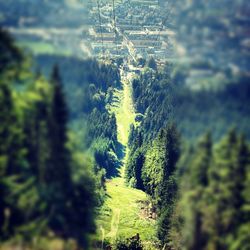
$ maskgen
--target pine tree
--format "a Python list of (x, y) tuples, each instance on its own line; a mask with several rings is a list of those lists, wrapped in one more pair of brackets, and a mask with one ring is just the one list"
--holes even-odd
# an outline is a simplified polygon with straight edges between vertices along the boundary
[(0, 27), (0, 74), (4, 72), (11, 67), (13, 69), (17, 66), (22, 62), (23, 58), (21, 51), (14, 45), (13, 39), (8, 32)]
[(235, 231), (239, 226), (242, 221), (242, 214), (240, 211), (240, 207), (242, 206), (243, 202), (242, 192), (246, 173), (246, 164), (247, 148), (243, 139), (238, 138), (235, 130), (230, 130), (226, 137), (219, 143), (215, 150), (215, 161), (214, 165), (211, 169), (209, 180), (210, 183), (208, 196), (207, 198), (210, 202), (205, 214), (205, 221), (210, 240), (208, 244), (213, 245), (215, 249), (228, 248), (235, 234)]
[(183, 212), (184, 216), (185, 222), (182, 228), (184, 240), (187, 249), (203, 249), (206, 245), (206, 240), (207, 236), (203, 229), (203, 214), (206, 209), (207, 205), (206, 194), (206, 189), (208, 186), (208, 174), (210, 170), (211, 166), (213, 162), (212, 143), (211, 134), (207, 133), (201, 138), (197, 144), (195, 151), (189, 166), (188, 173), (188, 177), (184, 180), (189, 184), (185, 184), (185, 189), (182, 190), (182, 199), (186, 199), (186, 203), (189, 203), (185, 207)]
[[(25, 148), (23, 147), (23, 143), (22, 128), (21, 128), (14, 104), (11, 91), (8, 85), (0, 81), (0, 122), (1, 120), (0, 129), (0, 187), (1, 185), (0, 194), (0, 231), (2, 236), (5, 237), (12, 233), (15, 226), (19, 224), (19, 214), (17, 214), (16, 204), (11, 202), (9, 198), (13, 190), (13, 185), (15, 181), (12, 177), (18, 175), (24, 171), (26, 163), (25, 160)], [(6, 211), (8, 211), (8, 219), (6, 216)]]
[(145, 159), (144, 153), (142, 148), (138, 148), (132, 153), (134, 154), (130, 154), (129, 160), (126, 166), (125, 172), (125, 176), (128, 183), (131, 186), (138, 189), (144, 190), (144, 187), (141, 175), (142, 175), (142, 170)]
[(11, 145), (12, 140), (12, 136), (9, 131), (12, 125), (11, 121), (10, 114), (13, 113), (13, 106), (10, 94), (10, 90), (6, 84), (0, 83), (0, 118), (1, 122), (0, 127), (0, 231), (1, 239), (5, 234), (4, 229), (4, 225), (6, 220), (5, 215), (5, 210), (8, 206), (6, 199), (6, 196), (8, 192), (8, 188), (4, 182), (4, 177), (5, 179), (8, 167), (9, 158), (8, 155), (9, 148)]
[(249, 189), (250, 171), (250, 154), (249, 145), (246, 141), (245, 136), (241, 135), (238, 140), (237, 156), (237, 161), (235, 167), (234, 185), (233, 190), (234, 208), (237, 212), (234, 220), (233, 233), (232, 231), (233, 236), (229, 244), (230, 249), (234, 250), (239, 249), (250, 249), (250, 244), (248, 240), (249, 236), (250, 218), (250, 197), (249, 193), (250, 187)]
[(148, 67), (154, 70), (157, 70), (157, 65), (154, 59), (154, 58), (151, 57), (149, 60), (147, 66), (148, 64)]
[(163, 166), (163, 176), (162, 181), (159, 187), (159, 197), (158, 206), (160, 209), (159, 213), (158, 230), (158, 236), (160, 240), (164, 243), (169, 242), (169, 236), (171, 225), (171, 219), (174, 209), (174, 205), (176, 197), (177, 189), (177, 183), (175, 173), (176, 169), (176, 165), (179, 159), (180, 153), (180, 140), (179, 135), (174, 124), (172, 124), (167, 127), (166, 131), (161, 132), (164, 133), (159, 135), (164, 138), (165, 144), (165, 149), (164, 147), (165, 155), (165, 163)]
[(67, 122), (68, 114), (64, 96), (62, 88), (62, 84), (58, 66), (54, 66), (51, 77), (52, 90), (52, 94), (48, 125), (48, 133), (50, 148), (50, 158), (44, 173), (45, 189), (45, 193), (48, 204), (48, 209), (47, 213), (51, 215), (50, 226), (53, 230), (63, 233), (64, 224), (63, 219), (69, 195), (72, 189), (71, 181), (70, 160), (70, 154), (66, 146), (67, 140)]
[(135, 138), (133, 138), (133, 146), (130, 150), (127, 164), (125, 170), (125, 176), (127, 183), (131, 186), (139, 189), (144, 190), (144, 187), (142, 177), (142, 171), (143, 165), (145, 161), (145, 155), (143, 145), (143, 141), (142, 132), (133, 130)]
[(206, 187), (208, 184), (208, 172), (211, 165), (212, 159), (212, 142), (211, 135), (212, 134), (208, 133), (203, 137), (202, 137), (200, 141), (198, 142), (197, 149), (195, 153), (195, 155), (190, 164), (191, 170), (190, 169), (191, 180), (191, 184), (195, 187), (199, 186)]

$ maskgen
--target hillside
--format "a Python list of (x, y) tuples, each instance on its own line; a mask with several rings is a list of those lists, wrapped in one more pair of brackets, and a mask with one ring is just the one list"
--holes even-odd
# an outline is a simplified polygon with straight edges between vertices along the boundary
[(0, 250), (250, 250), (249, 232), (250, 228), (250, 44), (249, 38), (250, 4), (245, 0), (236, 0), (232, 3), (226, 0), (201, 1), (143, 0), (6, 0), (0, 2)]
[(114, 242), (118, 239), (130, 238), (138, 233), (145, 246), (153, 248), (153, 242), (156, 241), (155, 228), (155, 218), (152, 218), (152, 212), (150, 207), (151, 203), (148, 196), (143, 191), (128, 187), (125, 183), (124, 169), (127, 163), (129, 151), (128, 146), (128, 139), (131, 125), (135, 123), (135, 116), (132, 97), (132, 88), (130, 79), (128, 79), (126, 74), (123, 71), (121, 80), (122, 84), (121, 89), (115, 89), (112, 100), (108, 107), (109, 112), (115, 114), (117, 123), (118, 140), (123, 148), (124, 154), (122, 158), (122, 164), (120, 170), (119, 177), (112, 178), (111, 180), (107, 180), (107, 197), (103, 206), (97, 218), (97, 238), (103, 242)]

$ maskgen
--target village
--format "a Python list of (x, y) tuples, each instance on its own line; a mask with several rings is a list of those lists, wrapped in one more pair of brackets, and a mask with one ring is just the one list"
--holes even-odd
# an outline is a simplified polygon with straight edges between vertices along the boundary
[(96, 4), (93, 3), (90, 13), (90, 17), (93, 21), (93, 25), (89, 29), (87, 38), (85, 42), (90, 49), (92, 55), (100, 57), (108, 57), (113, 58), (120, 57), (127, 58), (132, 61), (136, 61), (142, 58), (146, 60), (150, 58), (154, 58), (158, 64), (164, 63), (168, 57), (168, 59), (172, 57), (173, 53), (172, 41), (175, 35), (173, 31), (170, 27), (166, 25), (169, 13), (163, 12), (162, 13), (161, 6), (157, 0), (127, 0), (117, 3), (116, 1), (102, 2), (97, 1)]

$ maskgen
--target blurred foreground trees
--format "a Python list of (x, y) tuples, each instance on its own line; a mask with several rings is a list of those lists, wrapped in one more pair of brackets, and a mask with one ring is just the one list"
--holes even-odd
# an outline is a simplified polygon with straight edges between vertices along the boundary
[(0, 242), (15, 238), (25, 244), (34, 244), (34, 239), (50, 237), (57, 237), (65, 239), (73, 239), (82, 247), (87, 246), (87, 235), (95, 230), (94, 220), (95, 210), (100, 198), (96, 191), (97, 183), (98, 169), (93, 168), (92, 164), (83, 160), (80, 152), (73, 148), (68, 136), (68, 114), (59, 71), (58, 67), (54, 67), (51, 76), (51, 80), (47, 81), (41, 74), (35, 75), (30, 71), (30, 59), (23, 55), (6, 32), (0, 29), (0, 60), (1, 64), (0, 73), (0, 206)]
[(179, 187), (178, 198), (175, 205), (175, 210), (170, 231), (171, 239), (168, 243), (176, 249), (250, 249), (249, 238), (250, 213), (249, 206), (249, 194), (250, 152), (249, 145), (243, 135), (237, 135), (236, 130), (230, 130), (228, 134), (217, 144), (213, 145), (209, 134), (203, 137), (197, 145), (187, 165), (179, 166), (188, 170), (179, 176)]

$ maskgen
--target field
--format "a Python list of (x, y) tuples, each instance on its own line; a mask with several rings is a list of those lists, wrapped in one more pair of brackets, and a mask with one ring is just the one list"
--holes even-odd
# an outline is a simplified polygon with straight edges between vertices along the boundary
[(35, 55), (43, 54), (58, 55), (62, 55), (67, 56), (71, 54), (71, 52), (66, 50), (61, 49), (55, 46), (54, 46), (50, 43), (39, 41), (41, 42), (36, 42), (25, 40), (21, 40), (23, 41), (19, 41), (18, 44), (20, 47), (25, 48), (29, 50)]
[[(133, 236), (139, 233), (141, 239), (145, 245), (149, 244), (149, 241), (153, 241), (156, 239), (155, 234), (155, 221), (144, 216), (143, 210), (140, 206), (149, 200), (145, 193), (139, 190), (133, 189), (125, 186), (123, 178), (116, 178), (107, 182), (107, 192), (108, 196), (106, 201), (97, 220), (97, 237), (100, 242), (104, 240), (108, 241), (113, 242), (117, 239), (122, 238), (128, 238)], [(149, 249), (153, 249), (152, 247)]]
[(136, 124), (135, 119), (136, 114), (135, 114), (133, 105), (131, 84), (126, 75), (122, 74), (122, 90), (115, 90), (113, 94), (113, 102), (108, 108), (111, 113), (115, 113), (117, 122), (118, 136), (118, 141), (125, 147), (125, 156), (123, 160), (123, 166), (120, 170), (120, 177), (107, 181), (107, 198), (104, 205), (101, 210), (97, 219), (97, 241), (102, 242), (107, 241), (111, 243), (120, 238), (125, 239), (134, 236), (138, 233), (146, 249), (156, 249), (151, 243), (156, 241), (156, 221), (148, 216), (147, 212), (150, 206), (150, 202), (149, 199), (145, 193), (139, 190), (131, 188), (125, 185), (124, 170), (126, 164), (128, 153), (127, 143), (128, 143), (129, 132), (131, 124)]
[(115, 90), (112, 104), (107, 108), (110, 110), (110, 113), (115, 113), (117, 122), (118, 132), (118, 140), (122, 145), (126, 146), (128, 141), (129, 133), (131, 124), (135, 124), (135, 116), (136, 116), (133, 105), (131, 89), (132, 88), (130, 83), (123, 75), (122, 80), (123, 90)]

